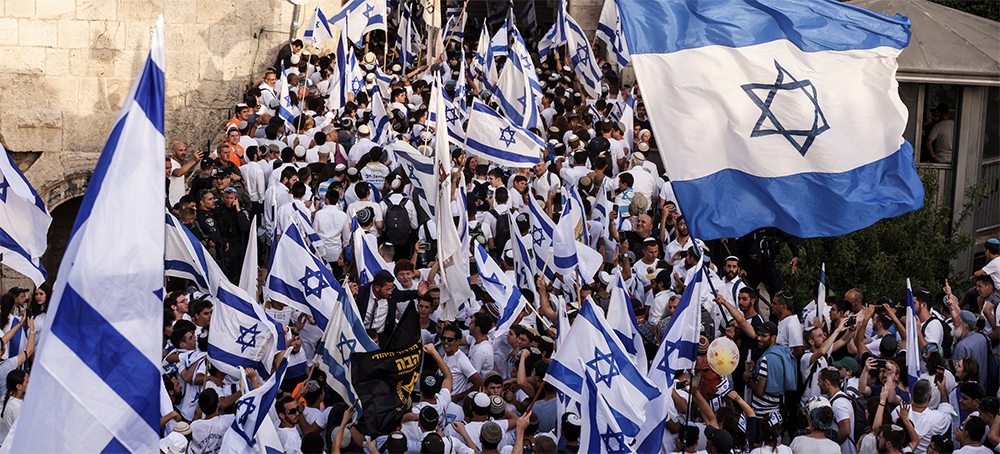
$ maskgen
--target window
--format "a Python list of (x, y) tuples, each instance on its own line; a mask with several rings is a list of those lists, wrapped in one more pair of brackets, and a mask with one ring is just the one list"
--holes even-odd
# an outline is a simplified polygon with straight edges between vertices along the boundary
[(924, 102), (922, 107), (923, 115), (923, 123), (921, 127), (920, 154), (919, 162), (952, 165), (955, 161), (955, 152), (957, 148), (957, 123), (959, 119), (961, 87), (956, 85), (935, 85), (925, 85)]

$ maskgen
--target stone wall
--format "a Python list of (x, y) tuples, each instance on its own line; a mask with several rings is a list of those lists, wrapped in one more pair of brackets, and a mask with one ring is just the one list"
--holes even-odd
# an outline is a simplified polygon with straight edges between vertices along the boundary
[[(14, 152), (27, 176), (51, 209), (67, 199), (81, 195), (125, 96), (148, 53), (152, 29), (158, 14), (163, 14), (165, 22), (166, 70), (166, 142), (184, 141), (190, 150), (203, 149), (221, 128), (249, 80), (271, 64), (280, 45), (287, 41), (294, 6), (285, 0), (0, 0), (0, 135), (6, 148)], [(316, 1), (302, 6), (299, 20), (308, 20)], [(340, 1), (334, 0), (323, 8), (335, 9)]]

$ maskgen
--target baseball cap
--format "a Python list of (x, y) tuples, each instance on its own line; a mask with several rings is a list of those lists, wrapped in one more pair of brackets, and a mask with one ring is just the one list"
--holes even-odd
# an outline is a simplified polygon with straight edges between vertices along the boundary
[(30, 291), (29, 290), (25, 288), (15, 286), (9, 290), (8, 291), (9, 294), (15, 295), (26, 292)]
[(847, 356), (832, 363), (832, 366), (839, 368), (844, 368), (850, 371), (855, 374), (859, 373), (858, 372), (858, 363), (853, 357)]
[(765, 332), (772, 335), (776, 335), (778, 331), (777, 325), (774, 322), (768, 321), (762, 324), (761, 327), (762, 332)]
[(727, 431), (710, 426), (706, 426), (705, 431), (706, 439), (712, 442), (713, 445), (718, 453), (726, 453), (731, 452), (734, 444), (731, 434)]

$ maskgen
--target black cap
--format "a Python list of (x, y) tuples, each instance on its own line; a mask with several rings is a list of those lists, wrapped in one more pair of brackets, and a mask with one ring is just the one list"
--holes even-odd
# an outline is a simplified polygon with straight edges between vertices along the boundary
[(436, 409), (432, 405), (427, 405), (420, 410), (419, 417), (421, 425), (437, 425), (439, 421), (439, 415)]
[(10, 289), (9, 289), (7, 293), (14, 295), (20, 294), (21, 293), (28, 292), (29, 290), (25, 288), (17, 287), (16, 286)]
[(777, 326), (774, 322), (768, 321), (763, 323), (760, 327), (761, 331), (775, 336), (778, 332)]
[(445, 446), (441, 436), (439, 434), (431, 432), (425, 436), (421, 444), (421, 452), (433, 454), (442, 453), (444, 452)]
[(733, 439), (730, 433), (724, 430), (709, 426), (705, 426), (705, 431), (706, 439), (712, 442), (713, 446), (716, 448), (716, 452), (723, 454), (731, 452), (734, 445)]

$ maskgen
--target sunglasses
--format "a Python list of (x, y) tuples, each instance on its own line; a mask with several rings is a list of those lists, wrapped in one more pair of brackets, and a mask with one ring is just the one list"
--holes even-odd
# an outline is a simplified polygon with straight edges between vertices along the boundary
[(292, 415), (294, 414), (298, 414), (299, 412), (298, 408), (294, 408), (287, 410), (283, 413)]
[(456, 338), (448, 337), (443, 337), (441, 338), (443, 342), (453, 342), (459, 339)]
[(224, 191), (224, 192), (229, 193), (235, 193), (237, 192), (235, 188), (226, 188)]

